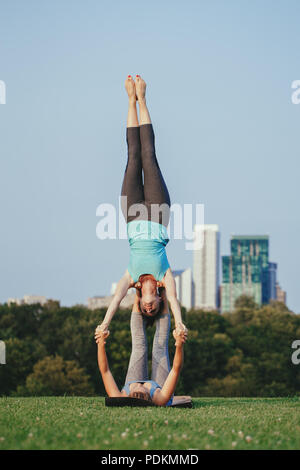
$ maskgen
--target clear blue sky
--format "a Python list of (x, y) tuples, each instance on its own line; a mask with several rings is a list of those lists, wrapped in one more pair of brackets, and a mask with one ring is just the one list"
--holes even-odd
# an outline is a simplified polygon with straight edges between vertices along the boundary
[[(60, 299), (64, 305), (86, 302), (87, 297), (108, 292), (112, 281), (118, 280), (127, 267), (129, 252), (127, 241), (101, 241), (96, 238), (96, 207), (103, 202), (117, 204), (127, 154), (125, 136), (127, 101), (124, 84), (127, 74), (141, 74), (148, 82), (148, 102), (156, 136), (157, 154), (174, 203), (205, 203), (205, 223), (219, 223), (221, 234), (221, 254), (229, 254), (230, 234), (270, 234), (271, 261), (278, 262), (278, 279), (288, 296), (288, 306), (298, 313), (300, 309), (299, 278), (300, 252), (299, 188), (300, 150), (299, 132), (300, 106), (291, 103), (291, 82), (300, 78), (300, 3), (296, 0), (158, 1), (144, 2), (138, 1), (58, 0), (44, 1), (2, 0), (0, 6), (0, 77), (7, 85), (7, 105), (0, 105), (0, 200), (1, 208), (0, 257), (0, 301), (30, 293)], [(192, 265), (192, 253), (184, 250), (183, 241), (170, 241), (167, 251), (171, 267), (176, 269)]]

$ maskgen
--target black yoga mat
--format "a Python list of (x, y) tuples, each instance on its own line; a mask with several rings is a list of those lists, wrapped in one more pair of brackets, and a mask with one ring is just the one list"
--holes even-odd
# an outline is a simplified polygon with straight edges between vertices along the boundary
[[(105, 397), (105, 406), (118, 407), (129, 406), (134, 407), (157, 406), (153, 402), (137, 398), (127, 397)], [(184, 397), (184, 399), (180, 397), (174, 397), (171, 407), (182, 408), (192, 408), (192, 402), (190, 397)]]

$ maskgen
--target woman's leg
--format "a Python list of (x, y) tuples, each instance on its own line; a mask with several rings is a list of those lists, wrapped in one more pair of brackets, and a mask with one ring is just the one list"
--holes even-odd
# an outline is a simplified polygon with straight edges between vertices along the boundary
[(144, 202), (144, 197), (142, 173), (141, 148), (139, 124), (138, 119), (136, 103), (135, 84), (131, 77), (126, 79), (125, 86), (129, 97), (126, 136), (128, 154), (128, 158), (123, 181), (121, 192), (122, 199), (121, 204), (122, 211), (126, 221), (129, 222), (137, 217), (135, 217), (128, 215), (129, 209), (133, 204), (138, 204)]
[(132, 349), (131, 355), (125, 382), (126, 383), (132, 381), (143, 381), (148, 380), (148, 350), (147, 346), (146, 325), (146, 321), (142, 314), (137, 312), (132, 311), (130, 325), (131, 323)]
[(156, 381), (162, 388), (170, 371), (170, 366), (168, 348), (168, 343), (170, 328), (170, 313), (163, 313), (159, 315), (156, 321), (156, 330), (153, 342), (152, 357), (152, 380)]
[[(155, 149), (155, 138), (150, 116), (145, 97), (146, 85), (144, 81), (138, 76), (136, 79), (136, 91), (139, 103), (140, 117), (140, 130), (141, 152), (142, 163), (144, 175), (144, 196), (146, 205), (152, 213), (150, 212), (148, 219), (156, 222), (163, 223), (163, 225), (167, 226), (169, 222), (170, 210), (170, 198), (168, 190), (157, 161)], [(159, 211), (158, 212), (159, 206), (161, 206)]]
[(168, 190), (160, 169), (157, 160), (155, 150), (155, 139), (152, 124), (145, 124), (140, 126), (141, 151), (143, 171), (144, 173), (144, 193), (145, 203), (150, 213), (149, 220), (163, 224), (167, 227), (169, 222), (170, 214), (170, 198)]

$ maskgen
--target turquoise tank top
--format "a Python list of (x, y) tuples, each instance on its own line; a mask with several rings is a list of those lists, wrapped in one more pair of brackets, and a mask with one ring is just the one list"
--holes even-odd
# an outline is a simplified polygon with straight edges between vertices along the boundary
[(127, 223), (127, 231), (130, 248), (130, 258), (128, 270), (134, 282), (138, 281), (140, 275), (147, 274), (152, 274), (157, 281), (161, 281), (169, 267), (169, 263), (167, 257), (165, 247), (169, 241), (169, 239), (166, 227), (156, 222), (144, 220), (135, 220)]

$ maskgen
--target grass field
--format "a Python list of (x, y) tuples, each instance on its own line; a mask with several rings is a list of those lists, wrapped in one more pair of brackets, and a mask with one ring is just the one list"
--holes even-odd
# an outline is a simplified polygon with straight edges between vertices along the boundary
[(262, 398), (201, 398), (193, 399), (194, 409), (153, 408), (105, 408), (103, 398), (59, 397), (41, 397), (39, 398), (0, 398), (0, 449), (153, 449), (174, 450), (185, 449), (300, 449), (300, 398), (276, 398), (272, 399)]

